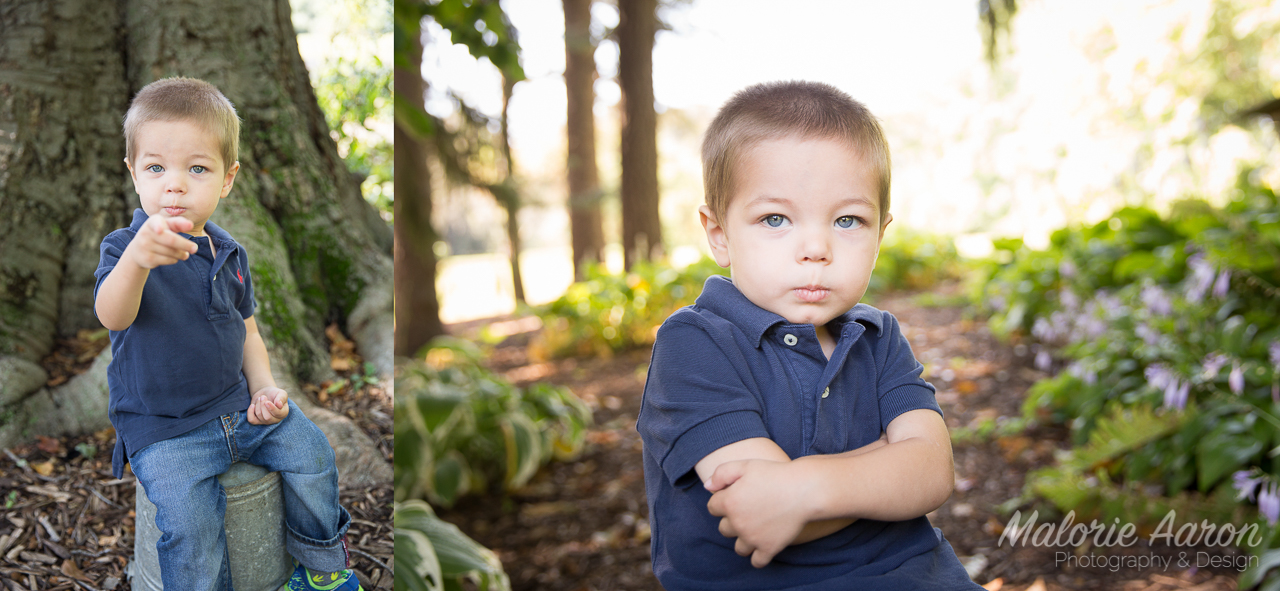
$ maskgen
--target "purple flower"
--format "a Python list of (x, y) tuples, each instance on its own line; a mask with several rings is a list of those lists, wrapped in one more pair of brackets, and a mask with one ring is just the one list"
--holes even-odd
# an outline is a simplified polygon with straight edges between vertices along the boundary
[(1164, 407), (1169, 408), (1184, 409), (1187, 402), (1189, 394), (1190, 382), (1181, 382), (1180, 380), (1174, 379), (1166, 386), (1164, 396)]
[(1265, 481), (1265, 478), (1260, 476), (1253, 476), (1253, 471), (1249, 470), (1241, 470), (1233, 473), (1233, 486), (1238, 492), (1236, 500), (1248, 499), (1253, 502), (1258, 485)]
[(1059, 272), (1061, 276), (1068, 279), (1075, 277), (1077, 273), (1077, 269), (1073, 262), (1069, 259), (1064, 259), (1059, 266)]
[(1228, 382), (1230, 389), (1233, 393), (1238, 395), (1242, 393), (1245, 385), (1244, 376), (1244, 372), (1237, 360), (1233, 366), (1233, 368), (1229, 375)]
[(1090, 338), (1095, 338), (1099, 337), (1106, 332), (1107, 325), (1105, 321), (1097, 317), (1090, 316), (1082, 322), (1082, 327), (1086, 335)]
[(1202, 362), (1203, 368), (1203, 377), (1206, 379), (1212, 379), (1216, 377), (1220, 371), (1226, 364), (1228, 360), (1227, 356), (1221, 353), (1213, 353), (1206, 356)]
[(1200, 302), (1213, 284), (1215, 279), (1215, 271), (1212, 264), (1205, 260), (1204, 254), (1198, 253), (1188, 258), (1187, 263), (1192, 275), (1188, 278), (1189, 282), (1186, 297), (1192, 303)]
[(1280, 371), (1280, 340), (1271, 342), (1268, 348), (1269, 356), (1270, 361), (1277, 371)]
[(1056, 338), (1057, 334), (1049, 320), (1043, 317), (1037, 317), (1034, 323), (1031, 332), (1034, 337), (1042, 342), (1051, 342)]
[(1065, 289), (1060, 292), (1060, 296), (1059, 298), (1062, 305), (1067, 311), (1077, 311), (1080, 305), (1080, 298), (1073, 291)]
[(1144, 370), (1144, 374), (1150, 386), (1157, 390), (1164, 390), (1171, 384), (1176, 382), (1175, 375), (1165, 364), (1157, 363), (1149, 366)]
[(1149, 285), (1142, 290), (1140, 297), (1143, 304), (1149, 312), (1157, 316), (1166, 316), (1172, 313), (1172, 305), (1171, 300), (1167, 293), (1160, 287), (1155, 285)]
[(1154, 346), (1158, 344), (1160, 336), (1160, 333), (1145, 323), (1140, 323), (1135, 329), (1135, 333), (1149, 346)]
[(1047, 350), (1041, 349), (1036, 355), (1034, 362), (1035, 367), (1040, 370), (1046, 372), (1050, 370), (1052, 362), (1051, 356)]
[(1226, 297), (1229, 290), (1230, 278), (1230, 271), (1224, 268), (1219, 273), (1213, 285), (1213, 296), (1218, 299), (1223, 299)]
[(1096, 305), (1101, 307), (1104, 312), (1116, 315), (1124, 310), (1123, 302), (1120, 297), (1107, 292), (1103, 290), (1098, 290), (1095, 295), (1095, 299)]
[(1280, 494), (1277, 493), (1277, 488), (1276, 483), (1272, 482), (1267, 485), (1262, 486), (1257, 500), (1259, 511), (1266, 517), (1268, 524), (1274, 526), (1280, 517)]

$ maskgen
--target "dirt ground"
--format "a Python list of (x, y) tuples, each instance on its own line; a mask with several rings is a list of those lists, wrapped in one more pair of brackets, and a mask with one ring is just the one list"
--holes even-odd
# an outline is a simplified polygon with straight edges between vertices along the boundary
[[(529, 361), (525, 349), (530, 333), (511, 336), (493, 351), (491, 366), (519, 385), (542, 380), (570, 387), (593, 408), (595, 421), (586, 451), (578, 461), (553, 464), (543, 469), (528, 486), (510, 495), (469, 496), (440, 515), (498, 553), (516, 591), (660, 590), (649, 562), (649, 530), (642, 471), (641, 442), (635, 428), (649, 351), (632, 351), (607, 359), (565, 359), (539, 363)], [(1179, 568), (1176, 550), (1129, 547), (1127, 555), (1172, 557), (1174, 567), (1137, 568), (1084, 564), (1061, 553), (1063, 548), (1017, 546), (996, 543), (1010, 516), (997, 508), (1022, 492), (1024, 474), (1051, 462), (1055, 451), (1067, 448), (1065, 428), (1041, 427), (1031, 432), (954, 444), (957, 489), (944, 505), (928, 516), (974, 573), (974, 580), (991, 590), (1046, 591), (1065, 589), (1114, 589), (1152, 591), (1183, 589), (1214, 591), (1236, 589), (1237, 569)], [(897, 294), (877, 298), (872, 304), (896, 314), (916, 354), (926, 367), (926, 376), (938, 389), (938, 400), (952, 429), (972, 425), (985, 418), (1017, 417), (1027, 388), (1044, 374), (1034, 369), (1028, 348), (995, 340), (981, 319), (968, 318), (961, 304), (924, 305), (918, 294)], [(451, 331), (461, 336), (474, 335), (483, 321), (451, 326)], [(930, 294), (934, 302), (957, 302), (955, 287)], [(1093, 555), (1117, 561), (1125, 552), (1094, 550)]]
[[(0, 450), (0, 585), (0, 591), (130, 590), (125, 568), (134, 553), (135, 479), (127, 470), (124, 479), (113, 478), (110, 463), (115, 434), (108, 430), (69, 438), (40, 437), (16, 448)], [(302, 386), (324, 407), (352, 418), (390, 462), (392, 449), (392, 396), (379, 386), (356, 381), (360, 361), (344, 338), (331, 327), (335, 368), (345, 368), (333, 382)], [(392, 487), (389, 483), (373, 490), (340, 490), (340, 500), (353, 517), (347, 536), (352, 563), (366, 590), (392, 589)], [(87, 332), (62, 342), (43, 364), (55, 385), (84, 370), (105, 343)]]

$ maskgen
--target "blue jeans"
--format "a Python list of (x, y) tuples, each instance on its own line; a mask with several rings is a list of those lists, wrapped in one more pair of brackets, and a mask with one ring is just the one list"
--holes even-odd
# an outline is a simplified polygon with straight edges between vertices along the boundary
[(157, 510), (156, 525), (162, 533), (157, 545), (162, 582), (166, 589), (232, 589), (224, 526), (226, 495), (217, 478), (235, 462), (242, 461), (282, 473), (287, 552), (312, 571), (331, 572), (346, 569), (349, 563), (345, 537), (351, 516), (339, 504), (335, 457), (324, 433), (290, 400), (290, 412), (283, 421), (270, 425), (250, 425), (245, 411), (220, 416), (185, 434), (148, 445), (130, 455), (131, 468)]

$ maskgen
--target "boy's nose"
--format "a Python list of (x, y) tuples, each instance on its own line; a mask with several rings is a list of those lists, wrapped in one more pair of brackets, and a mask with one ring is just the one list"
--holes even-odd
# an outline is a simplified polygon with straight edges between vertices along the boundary
[(180, 177), (176, 176), (167, 178), (165, 182), (165, 191), (168, 193), (185, 193), (185, 184)]
[(820, 232), (809, 232), (804, 235), (800, 246), (799, 257), (801, 262), (829, 262), (831, 254), (830, 249), (830, 244), (827, 236)]

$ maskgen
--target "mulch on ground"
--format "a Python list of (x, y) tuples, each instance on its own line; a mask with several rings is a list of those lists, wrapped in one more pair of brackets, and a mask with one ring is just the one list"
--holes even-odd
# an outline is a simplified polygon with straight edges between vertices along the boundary
[[(111, 428), (96, 433), (64, 438), (39, 437), (29, 443), (0, 451), (0, 579), (3, 591), (130, 590), (125, 568), (133, 554), (136, 481), (129, 470), (121, 480), (111, 476), (110, 458), (115, 436)], [(359, 357), (331, 333), (335, 367), (346, 367), (335, 381), (301, 386), (323, 407), (352, 418), (390, 461), (392, 450), (392, 395), (380, 386), (362, 381)], [(353, 568), (360, 574), (365, 589), (392, 589), (392, 488), (390, 483), (374, 489), (340, 490), (340, 499), (353, 518), (347, 535)], [(84, 331), (75, 338), (60, 340), (44, 364), (53, 386), (86, 369), (107, 340), (94, 332)]]
[[(440, 514), (499, 555), (516, 591), (660, 590), (649, 561), (649, 529), (642, 470), (641, 443), (635, 428), (649, 351), (631, 351), (609, 359), (589, 358), (540, 361), (528, 359), (526, 347), (530, 333), (512, 336), (495, 348), (488, 363), (519, 386), (542, 380), (569, 387), (593, 408), (595, 421), (585, 453), (575, 462), (549, 464), (526, 487), (512, 493), (466, 497)], [(1021, 493), (1026, 472), (1051, 464), (1055, 450), (1068, 448), (1067, 433), (1062, 427), (1040, 426), (1029, 432), (954, 444), (957, 488), (947, 503), (929, 515), (964, 561), (977, 568), (975, 580), (989, 588), (1010, 591), (1054, 591), (1062, 589), (1115, 589), (1153, 591), (1184, 589), (1211, 591), (1235, 589), (1238, 572), (1230, 569), (1077, 567), (1060, 561), (1062, 548), (1014, 546), (997, 542), (1010, 517), (998, 507)], [(1034, 370), (1028, 346), (997, 341), (981, 319), (969, 317), (954, 297), (955, 287), (932, 293), (930, 299), (943, 305), (925, 305), (912, 293), (877, 297), (872, 304), (895, 313), (934, 386), (949, 427), (956, 429), (990, 418), (1019, 416), (1028, 386), (1047, 374)], [(458, 336), (473, 336), (484, 321), (449, 327)], [(1169, 555), (1192, 549), (1163, 550), (1135, 547), (1129, 553)], [(1112, 548), (1099, 555), (1124, 555)]]

